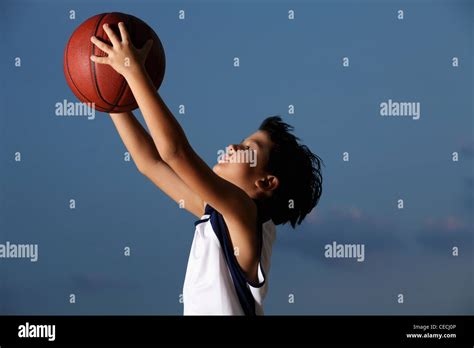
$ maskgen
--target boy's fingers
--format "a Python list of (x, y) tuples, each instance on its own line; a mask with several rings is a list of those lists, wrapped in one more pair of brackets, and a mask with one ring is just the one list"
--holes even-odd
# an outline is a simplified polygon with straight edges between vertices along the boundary
[(120, 43), (120, 42), (115, 34), (108, 24), (104, 24), (103, 27), (103, 28), (109, 38), (111, 42), (114, 47), (119, 45)]
[(111, 47), (94, 36), (91, 37), (91, 42), (104, 52), (108, 54), (111, 52)]
[(90, 57), (90, 58), (93, 62), (101, 64), (108, 64), (109, 60), (109, 58), (107, 57), (98, 57), (93, 55), (91, 56)]
[(119, 28), (122, 41), (122, 43), (127, 44), (129, 43), (129, 36), (126, 28), (123, 22), (119, 22), (118, 26)]

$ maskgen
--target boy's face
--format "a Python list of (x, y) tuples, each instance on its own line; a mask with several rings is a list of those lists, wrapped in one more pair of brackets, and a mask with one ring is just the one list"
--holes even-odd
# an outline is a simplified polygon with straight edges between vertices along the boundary
[(219, 156), (218, 163), (212, 168), (216, 174), (244, 190), (251, 198), (257, 198), (262, 191), (267, 189), (266, 184), (267, 179), (271, 177), (264, 169), (268, 162), (272, 144), (271, 140), (267, 132), (259, 130), (246, 138), (239, 144), (232, 144), (227, 147), (225, 153)]

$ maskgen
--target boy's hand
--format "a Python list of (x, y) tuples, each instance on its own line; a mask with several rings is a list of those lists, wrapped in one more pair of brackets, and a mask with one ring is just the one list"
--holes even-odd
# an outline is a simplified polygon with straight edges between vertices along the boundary
[(101, 41), (93, 35), (90, 40), (102, 51), (108, 55), (103, 57), (93, 55), (89, 58), (96, 63), (109, 65), (116, 71), (127, 79), (127, 77), (143, 68), (147, 56), (153, 44), (153, 40), (151, 39), (147, 41), (143, 47), (139, 49), (135, 48), (130, 41), (128, 33), (123, 22), (118, 23), (121, 37), (121, 42), (112, 30), (108, 24), (104, 24), (103, 27), (112, 44), (112, 47)]

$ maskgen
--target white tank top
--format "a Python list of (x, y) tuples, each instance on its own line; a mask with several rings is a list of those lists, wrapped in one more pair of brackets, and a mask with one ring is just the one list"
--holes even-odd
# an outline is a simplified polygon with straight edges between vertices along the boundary
[(195, 233), (189, 256), (183, 290), (184, 315), (264, 315), (263, 303), (268, 287), (268, 277), (273, 243), (276, 237), (276, 229), (272, 220), (262, 221), (259, 217), (258, 228), (258, 233), (261, 233), (261, 255), (258, 267), (258, 284), (248, 281), (238, 263), (233, 251), (227, 227), (222, 215), (209, 205), (206, 205), (205, 213), (200, 220), (195, 222)]

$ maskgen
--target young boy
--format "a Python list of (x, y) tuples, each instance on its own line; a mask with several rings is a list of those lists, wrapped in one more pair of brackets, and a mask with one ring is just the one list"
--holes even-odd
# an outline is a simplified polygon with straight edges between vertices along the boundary
[(139, 171), (146, 176), (176, 202), (183, 202), (186, 209), (200, 219), (195, 224), (195, 234), (189, 257), (183, 292), (184, 315), (263, 315), (263, 302), (268, 286), (267, 275), (269, 270), (272, 245), (275, 238), (275, 225), (290, 222), (294, 229), (318, 203), (322, 191), (321, 160), (305, 146), (298, 143), (299, 139), (290, 133), (293, 128), (277, 117), (267, 118), (256, 132), (244, 139), (241, 144), (229, 145), (224, 156), (211, 170), (190, 145), (182, 129), (155, 89), (144, 67), (144, 62), (153, 42), (148, 41), (142, 49), (136, 49), (130, 41), (124, 23), (119, 23), (121, 40), (105, 23), (104, 28), (113, 46), (108, 45), (94, 37), (90, 39), (97, 47), (106, 53), (106, 57), (90, 56), (96, 64), (108, 64), (126, 79), (141, 110), (151, 135), (140, 125), (131, 112), (126, 113), (110, 114), (120, 136), (131, 155)]

